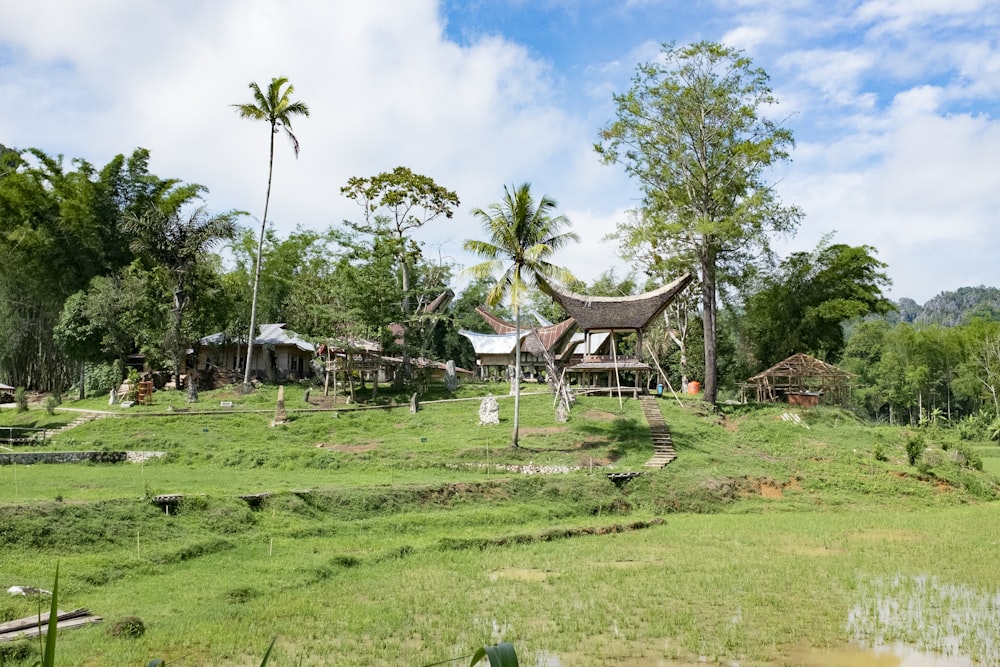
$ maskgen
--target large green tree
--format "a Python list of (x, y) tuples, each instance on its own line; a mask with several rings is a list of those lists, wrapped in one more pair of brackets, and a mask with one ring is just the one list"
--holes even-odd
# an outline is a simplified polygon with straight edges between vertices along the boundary
[(606, 162), (622, 164), (628, 174), (637, 179), (643, 192), (642, 215), (618, 231), (623, 244), (648, 242), (662, 259), (679, 255), (699, 270), (704, 337), (706, 401), (717, 400), (717, 300), (720, 283), (739, 273), (742, 266), (769, 249), (769, 233), (794, 231), (801, 214), (797, 208), (781, 206), (773, 187), (764, 179), (767, 168), (786, 159), (793, 140), (791, 132), (763, 114), (776, 103), (765, 72), (739, 51), (714, 43), (702, 42), (683, 47), (664, 45), (660, 59), (639, 66), (629, 92), (614, 96), (617, 118), (604, 127), (595, 148)]
[(244, 387), (249, 388), (253, 342), (255, 337), (257, 297), (261, 266), (261, 258), (265, 236), (272, 182), (274, 157), (274, 136), (283, 130), (291, 143), (296, 157), (298, 157), (300, 147), (298, 139), (292, 131), (292, 119), (297, 116), (309, 116), (308, 106), (302, 101), (293, 101), (294, 87), (285, 77), (274, 77), (264, 91), (255, 81), (248, 84), (253, 96), (253, 102), (233, 105), (241, 118), (266, 122), (269, 126), (269, 151), (268, 178), (264, 210), (261, 222), (252, 293)]
[(134, 259), (123, 226), (124, 217), (162, 200), (178, 184), (176, 180), (158, 178), (148, 172), (149, 151), (137, 148), (128, 158), (120, 154), (100, 169), (79, 158), (67, 166), (61, 156), (52, 157), (37, 149), (18, 151), (0, 148), (0, 374), (13, 384), (48, 389), (72, 379), (66, 359), (52, 337), (67, 297), (86, 288), (95, 276), (113, 276)]
[(411, 280), (414, 266), (420, 254), (419, 247), (407, 236), (409, 232), (439, 217), (451, 218), (460, 201), (456, 193), (439, 185), (430, 177), (412, 172), (408, 167), (398, 166), (391, 172), (383, 172), (371, 177), (352, 177), (341, 190), (342, 194), (358, 203), (363, 209), (362, 223), (351, 225), (355, 230), (374, 235), (389, 229), (395, 242), (402, 293), (401, 307), (402, 317), (403, 377), (408, 380), (411, 374), (409, 347), (407, 343), (407, 331), (411, 314), (412, 292)]
[(765, 275), (760, 281), (760, 287), (746, 299), (743, 319), (743, 334), (747, 348), (754, 356), (752, 365), (759, 371), (795, 353), (804, 352), (820, 358), (835, 360), (841, 355), (845, 345), (844, 325), (847, 321), (871, 314), (884, 314), (894, 309), (893, 303), (881, 293), (891, 282), (884, 270), (887, 266), (875, 257), (875, 251), (873, 247), (830, 243), (827, 237), (811, 252), (797, 252), (784, 259), (775, 272)]
[(179, 377), (183, 370), (183, 352), (188, 343), (183, 333), (183, 317), (191, 302), (189, 291), (192, 277), (208, 252), (222, 242), (232, 238), (236, 232), (236, 219), (243, 213), (236, 211), (212, 215), (203, 207), (194, 208), (185, 216), (178, 207), (168, 206), (164, 208), (154, 206), (139, 214), (128, 216), (125, 229), (131, 234), (133, 250), (140, 256), (167, 270), (172, 277), (172, 324), (163, 346), (172, 360), (175, 374)]
[[(485, 209), (475, 208), (471, 214), (480, 221), (487, 240), (465, 240), (463, 247), (486, 260), (467, 269), (474, 278), (499, 277), (487, 295), (487, 305), (496, 305), (508, 298), (515, 318), (516, 336), (520, 340), (521, 320), (521, 306), (532, 287), (551, 279), (568, 281), (573, 278), (567, 270), (551, 263), (550, 259), (554, 253), (580, 237), (574, 232), (564, 230), (572, 223), (563, 215), (555, 215), (557, 202), (546, 195), (537, 200), (532, 196), (529, 183), (510, 188), (504, 187), (504, 198)], [(518, 447), (521, 364), (520, 343), (515, 346), (515, 403), (512, 447)]]

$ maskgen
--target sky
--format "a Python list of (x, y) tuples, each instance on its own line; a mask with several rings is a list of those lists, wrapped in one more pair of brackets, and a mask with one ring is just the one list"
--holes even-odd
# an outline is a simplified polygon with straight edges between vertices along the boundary
[(768, 173), (783, 203), (798, 206), (806, 213), (796, 235), (772, 240), (779, 254), (812, 249), (830, 233), (834, 242), (873, 246), (893, 281), (887, 295), (924, 301), (959, 286), (1000, 285), (998, 215), (1000, 208), (1000, 4), (994, 0), (451, 0), (87, 0), (0, 2), (0, 144), (61, 155), (104, 165), (116, 155), (147, 147), (153, 174), (206, 185), (210, 211), (248, 210), (244, 225), (256, 228), (263, 212), (269, 140), (267, 125), (239, 119), (232, 104), (253, 101), (247, 84), (287, 76), (312, 113), (292, 124), (302, 150), (297, 160), (287, 142), (278, 137), (269, 223), (283, 237), (298, 227), (320, 231), (360, 217), (357, 205), (339, 193), (350, 177), (374, 175), (403, 165), (458, 193), (462, 203), (452, 219), (435, 219), (415, 234), (429, 260), (467, 267), (477, 261), (462, 250), (463, 240), (483, 237), (479, 223), (469, 212), (501, 200), (505, 188), (529, 181), (533, 194), (553, 197), (583, 242), (559, 252), (554, 260), (588, 282), (610, 268), (622, 277), (630, 270), (606, 236), (640, 200), (638, 187), (619, 166), (603, 164), (593, 149), (599, 130), (614, 118), (613, 94), (627, 92), (638, 64), (656, 60), (663, 43), (719, 42), (741, 50), (767, 72), (779, 104), (768, 112), (795, 134), (791, 160)]

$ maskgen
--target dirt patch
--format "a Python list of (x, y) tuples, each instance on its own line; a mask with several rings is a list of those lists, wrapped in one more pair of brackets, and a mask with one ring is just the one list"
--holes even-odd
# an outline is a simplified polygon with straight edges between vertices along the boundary
[(767, 482), (763, 482), (760, 486), (760, 495), (765, 498), (772, 499), (780, 499), (783, 497), (782, 488), (779, 484)]
[(342, 453), (361, 453), (371, 451), (377, 449), (380, 445), (382, 441), (372, 441), (367, 443), (354, 445), (340, 444), (333, 445), (325, 443), (320, 443), (315, 446), (318, 448), (322, 448), (330, 451), (334, 451)]

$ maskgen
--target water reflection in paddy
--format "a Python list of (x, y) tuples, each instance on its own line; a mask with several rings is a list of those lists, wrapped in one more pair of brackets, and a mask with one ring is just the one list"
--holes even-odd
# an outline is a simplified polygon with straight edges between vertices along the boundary
[[(969, 667), (1000, 664), (1000, 592), (983, 592), (967, 585), (944, 582), (933, 576), (898, 576), (890, 578), (864, 579), (859, 584), (855, 606), (848, 611), (846, 627), (849, 645), (833, 649), (802, 648), (793, 650), (775, 661), (774, 665), (796, 665), (802, 667)], [(613, 664), (631, 667), (684, 667), (716, 663), (701, 657), (681, 662), (648, 654), (642, 658), (628, 658)], [(571, 657), (542, 651), (532, 663), (537, 667), (564, 667), (578, 662)], [(743, 665), (739, 659), (722, 663), (732, 667)]]

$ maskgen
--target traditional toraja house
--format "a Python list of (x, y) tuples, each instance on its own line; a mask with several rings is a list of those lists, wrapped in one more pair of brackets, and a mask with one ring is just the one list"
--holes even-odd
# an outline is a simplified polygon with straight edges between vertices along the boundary
[(849, 372), (805, 354), (799, 353), (791, 356), (768, 369), (750, 378), (743, 386), (743, 396), (746, 401), (748, 391), (753, 391), (757, 402), (774, 402), (784, 398), (789, 404), (808, 406), (816, 405), (822, 397), (824, 403), (846, 404), (850, 388), (850, 380), (855, 376)]
[[(562, 306), (584, 332), (584, 352), (583, 359), (567, 368), (567, 373), (578, 375), (581, 386), (591, 386), (597, 377), (607, 377), (607, 386), (621, 386), (620, 375), (623, 371), (634, 373), (635, 390), (639, 388), (641, 382), (647, 381), (652, 368), (637, 355), (624, 357), (618, 355), (615, 335), (621, 333), (635, 333), (637, 337), (636, 350), (642, 350), (643, 335), (655, 318), (662, 314), (677, 295), (693, 281), (692, 274), (686, 274), (656, 290), (633, 296), (604, 297), (576, 294), (552, 283), (543, 283), (543, 290)], [(598, 354), (594, 345), (595, 334), (608, 332), (610, 354)]]
[[(496, 334), (487, 334), (463, 330), (458, 332), (471, 342), (475, 351), (481, 376), (486, 377), (490, 375), (490, 369), (501, 368), (501, 378), (505, 375), (508, 367), (515, 364), (517, 333), (516, 325), (497, 317), (482, 307), (477, 307), (477, 311), (494, 330)], [(548, 324), (533, 328), (521, 327), (521, 361), (522, 369), (548, 368), (549, 359), (554, 359), (558, 352), (566, 346), (575, 328), (575, 321), (570, 318), (556, 324)]]

